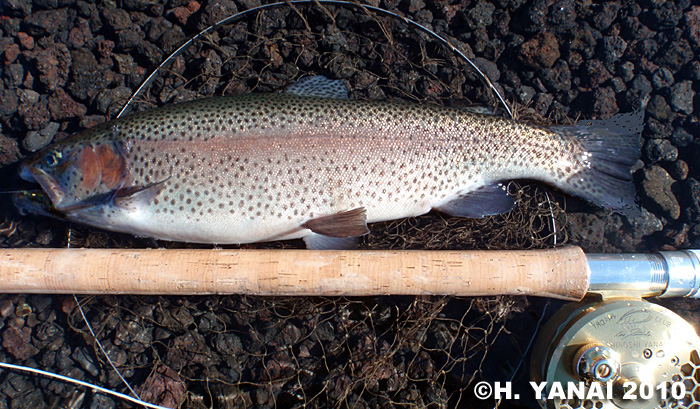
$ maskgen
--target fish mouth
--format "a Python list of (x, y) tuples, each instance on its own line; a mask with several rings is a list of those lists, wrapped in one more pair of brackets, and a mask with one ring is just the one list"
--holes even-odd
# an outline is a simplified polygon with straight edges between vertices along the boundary
[(45, 192), (41, 191), (21, 191), (13, 193), (12, 197), (13, 202), (21, 215), (35, 214), (62, 219), (65, 219), (65, 214), (57, 210), (53, 205)]
[(56, 180), (42, 169), (25, 164), (22, 164), (20, 171), (20, 177), (30, 182), (34, 182), (38, 183), (47, 195), (55, 207), (58, 209), (60, 204), (64, 197), (64, 194)]
[(20, 165), (19, 174), (21, 178), (27, 181), (32, 182), (37, 182), (32, 173), (30, 165), (28, 165), (26, 161)]

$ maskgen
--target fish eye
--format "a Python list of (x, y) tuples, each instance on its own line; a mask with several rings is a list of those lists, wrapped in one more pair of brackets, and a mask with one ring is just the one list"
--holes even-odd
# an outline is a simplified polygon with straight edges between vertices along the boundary
[(45, 157), (44, 158), (44, 164), (48, 167), (53, 167), (58, 165), (62, 156), (61, 152), (57, 151), (52, 151), (48, 153), (47, 153)]

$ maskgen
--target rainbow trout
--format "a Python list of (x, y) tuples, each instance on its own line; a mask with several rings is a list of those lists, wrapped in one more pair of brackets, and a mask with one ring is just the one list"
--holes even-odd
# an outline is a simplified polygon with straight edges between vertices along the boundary
[(381, 101), (350, 100), (345, 82), (319, 76), (305, 78), (280, 92), (213, 98), (171, 105), (121, 118), (84, 131), (40, 151), (21, 165), (21, 177), (39, 183), (56, 209), (70, 220), (105, 229), (165, 240), (226, 244), (304, 238), (309, 248), (348, 248), (356, 237), (368, 233), (367, 223), (421, 215), (434, 208), (449, 215), (472, 218), (508, 212), (515, 204), (500, 183), (514, 179), (538, 180), (603, 207), (618, 208), (634, 203), (635, 194), (630, 169), (639, 157), (639, 135), (643, 119), (640, 113), (619, 115), (608, 121), (591, 121), (581, 126), (542, 127), (454, 108)]

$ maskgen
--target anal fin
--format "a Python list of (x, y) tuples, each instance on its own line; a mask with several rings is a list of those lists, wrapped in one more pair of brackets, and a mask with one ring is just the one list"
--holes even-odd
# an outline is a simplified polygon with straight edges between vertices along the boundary
[(366, 221), (366, 208), (358, 208), (333, 214), (319, 217), (309, 220), (300, 226), (311, 230), (315, 233), (326, 236), (339, 238), (359, 236), (369, 233)]
[(508, 194), (505, 186), (500, 184), (487, 185), (472, 191), (461, 194), (451, 200), (440, 206), (435, 209), (453, 216), (473, 218), (481, 218), (492, 215), (506, 213), (512, 210), (515, 205), (514, 199)]

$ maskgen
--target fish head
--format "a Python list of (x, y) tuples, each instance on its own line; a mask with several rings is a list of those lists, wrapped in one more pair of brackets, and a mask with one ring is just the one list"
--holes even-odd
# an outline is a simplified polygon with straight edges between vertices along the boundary
[(80, 134), (45, 148), (23, 162), (20, 169), (20, 176), (24, 179), (39, 183), (57, 211), (65, 211), (94, 202), (115, 192), (124, 186), (128, 175), (126, 159), (123, 148), (119, 142), (108, 138), (85, 137)]

